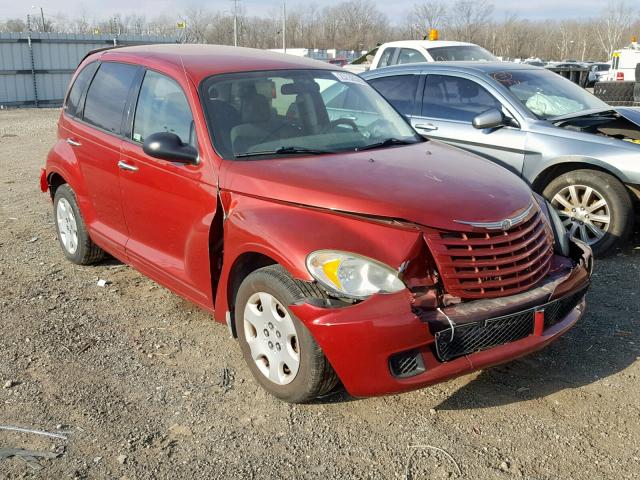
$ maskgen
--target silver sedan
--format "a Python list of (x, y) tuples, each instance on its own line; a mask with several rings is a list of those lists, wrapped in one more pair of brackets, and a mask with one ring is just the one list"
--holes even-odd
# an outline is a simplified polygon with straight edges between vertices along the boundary
[(428, 64), (416, 64), (378, 69), (361, 75), (403, 114), (421, 135), (457, 146), (499, 163), (527, 180), (535, 191), (543, 194), (558, 210), (568, 231), (591, 246), (597, 255), (609, 253), (632, 232), (634, 221), (634, 208), (640, 198), (640, 108), (611, 107), (578, 86), (550, 71), (529, 65), (504, 62), (436, 62)]

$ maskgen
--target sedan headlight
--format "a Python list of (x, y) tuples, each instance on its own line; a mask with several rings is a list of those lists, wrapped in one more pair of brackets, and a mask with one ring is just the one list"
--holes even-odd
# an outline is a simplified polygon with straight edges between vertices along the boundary
[(376, 293), (392, 293), (400, 291), (405, 288), (404, 283), (399, 279), (397, 271), (375, 260), (352, 253), (328, 250), (320, 250), (312, 253), (307, 257), (306, 265), (310, 273), (316, 280), (330, 291), (345, 297), (359, 299), (364, 299)]

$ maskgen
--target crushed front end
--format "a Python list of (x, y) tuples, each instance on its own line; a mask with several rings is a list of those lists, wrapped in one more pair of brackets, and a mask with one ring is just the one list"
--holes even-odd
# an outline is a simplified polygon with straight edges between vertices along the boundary
[(369, 396), (395, 393), (419, 388), (519, 357), (544, 347), (572, 327), (583, 314), (593, 264), (590, 248), (577, 240), (558, 241), (544, 204), (536, 203), (516, 225), (505, 228), (462, 228), (458, 231), (419, 227), (423, 242), (412, 258), (401, 266), (402, 278), (407, 288), (397, 293), (373, 295), (365, 300), (342, 306), (309, 302), (291, 306), (292, 311), (305, 323), (320, 345), (349, 393), (355, 396)]

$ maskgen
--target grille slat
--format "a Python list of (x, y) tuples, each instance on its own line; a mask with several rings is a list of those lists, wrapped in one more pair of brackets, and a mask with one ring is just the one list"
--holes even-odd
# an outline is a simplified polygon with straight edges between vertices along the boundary
[(444, 231), (427, 231), (425, 237), (433, 254), (446, 290), (451, 294), (466, 299), (498, 297), (522, 292), (534, 286), (546, 275), (550, 268), (553, 251), (553, 236), (539, 208), (532, 208), (529, 217), (519, 224), (506, 231), (466, 232)]
[[(465, 261), (458, 259), (452, 262), (443, 262), (442, 266), (470, 267), (499, 266), (519, 261), (524, 260), (530, 257), (531, 253), (530, 251), (525, 249), (524, 252), (510, 256), (506, 256), (502, 258), (492, 258), (496, 255), (493, 255), (491, 259), (470, 261)], [(539, 245), (539, 248), (543, 248), (545, 245)]]
[(575, 293), (541, 306), (494, 319), (454, 326), (453, 331), (450, 327), (435, 333), (436, 354), (441, 361), (447, 361), (465, 355), (485, 350), (497, 346), (522, 339), (533, 333), (535, 310), (544, 309), (545, 316), (544, 327), (546, 329), (562, 321), (578, 304), (586, 293), (587, 287)]
[[(458, 239), (454, 237), (447, 239), (447, 244), (451, 246), (460, 246), (493, 245), (496, 239), (485, 233), (482, 237), (477, 238), (469, 237), (470, 234), (467, 234), (468, 239)], [(504, 237), (512, 241), (516, 240), (530, 233), (533, 229), (537, 227), (537, 223), (528, 221), (521, 224), (521, 230), (518, 232), (510, 235), (505, 232)]]
[[(544, 233), (544, 228), (542, 225), (534, 231), (532, 237), (526, 237), (520, 241), (516, 242), (509, 241), (505, 243), (504, 239), (508, 239), (510, 237), (493, 237), (495, 243), (489, 248), (473, 248), (473, 245), (468, 245), (468, 248), (462, 249), (458, 247), (452, 249), (448, 247), (449, 243), (445, 243), (446, 251), (451, 257), (467, 257), (472, 252), (474, 257), (491, 257), (497, 255), (502, 255), (509, 254), (515, 251), (526, 248), (537, 241)], [(500, 247), (496, 245), (507, 244)]]
[(515, 261), (527, 260), (527, 262), (522, 264), (513, 266), (508, 268), (500, 269), (500, 265), (495, 265), (493, 269), (489, 270), (486, 270), (487, 267), (477, 267), (483, 269), (472, 272), (465, 272), (452, 275), (452, 278), (462, 279), (473, 278), (477, 278), (479, 273), (486, 274), (509, 275), (518, 272), (524, 268), (534, 267), (532, 266), (547, 256), (547, 252), (545, 248), (541, 246), (542, 247), (537, 249), (538, 253), (532, 260), (531, 257), (530, 252), (527, 252), (527, 256), (521, 259)]

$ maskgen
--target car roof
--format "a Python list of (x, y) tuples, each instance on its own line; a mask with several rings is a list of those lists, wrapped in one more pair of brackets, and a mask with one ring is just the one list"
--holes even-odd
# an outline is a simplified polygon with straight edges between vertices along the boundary
[(98, 58), (103, 61), (122, 61), (128, 63), (134, 63), (169, 72), (181, 71), (183, 68), (196, 84), (205, 78), (215, 74), (248, 71), (309, 69), (336, 70), (336, 67), (328, 63), (297, 56), (256, 49), (215, 45), (187, 44), (154, 44), (114, 48), (99, 52), (88, 57), (87, 62)]
[(389, 72), (401, 71), (407, 73), (419, 71), (440, 70), (446, 70), (462, 72), (488, 74), (498, 71), (505, 70), (546, 70), (537, 66), (521, 63), (494, 61), (438, 61), (436, 62), (427, 62), (399, 65), (379, 68), (361, 74), (362, 77), (366, 78)]
[(455, 41), (425, 40), (402, 40), (400, 41), (396, 41), (388, 42), (382, 45), (382, 47), (392, 46), (395, 47), (411, 47), (432, 48), (436, 47), (459, 46), (477, 46), (472, 43)]

